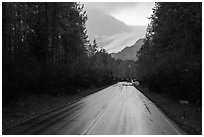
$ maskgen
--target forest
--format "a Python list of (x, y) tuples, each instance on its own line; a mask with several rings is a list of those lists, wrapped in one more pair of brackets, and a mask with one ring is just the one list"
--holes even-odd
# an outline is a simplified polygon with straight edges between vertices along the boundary
[(187, 99), (192, 103), (198, 105), (202, 105), (202, 2), (176, 2), (166, 3), (158, 2), (153, 9), (153, 13), (150, 18), (151, 22), (147, 28), (146, 37), (144, 41), (144, 44), (139, 52), (138, 51), (137, 73), (136, 75), (138, 79), (152, 91), (159, 93), (167, 94), (177, 99)]
[(167, 3), (156, 3), (150, 18), (151, 22), (148, 26), (143, 46), (137, 54), (137, 62), (128, 60), (124, 61), (115, 59), (102, 48), (98, 45), (96, 40), (90, 41), (87, 34), (86, 23), (88, 19), (87, 13), (83, 10), (84, 5), (75, 2), (63, 3), (33, 3), (31, 2), (27, 3), (2, 3), (2, 10), (2, 78), (3, 104), (11, 100), (15, 100), (22, 95), (29, 94), (43, 94), (41, 93), (56, 94), (60, 93), (67, 94), (72, 94), (79, 89), (89, 88), (94, 86), (99, 87), (126, 79), (134, 78), (140, 81), (141, 85), (148, 87), (152, 92), (164, 93), (178, 99), (185, 98), (198, 105), (202, 104), (202, 8), (202, 3), (197, 2), (193, 3), (188, 2), (184, 3), (175, 2)]
[[(2, 132), (13, 127), (19, 134), (24, 132), (33, 134), (42, 133), (68, 133), (67, 130), (72, 131), (77, 134), (86, 129), (86, 133), (98, 126), (97, 130), (109, 129), (111, 134), (115, 131), (127, 134), (127, 124), (131, 131), (144, 129), (144, 132), (139, 133), (167, 134), (172, 129), (178, 132), (178, 126), (189, 134), (202, 134), (202, 2), (156, 2), (153, 8), (153, 13), (149, 18), (150, 22), (146, 30), (146, 35), (142, 38), (144, 43), (136, 53), (135, 60), (126, 60), (116, 59), (98, 44), (101, 42), (94, 39), (89, 39), (86, 23), (90, 18), (86, 11), (83, 4), (76, 2), (2, 2)], [(139, 85), (119, 83), (119, 84), (109, 87), (117, 82), (126, 81), (132, 81), (133, 78)], [(148, 129), (145, 125), (150, 123), (154, 126)], [(144, 121), (141, 127), (137, 130), (137, 125)], [(184, 100), (185, 104), (178, 103), (180, 100)], [(176, 124), (171, 124), (172, 119)], [(106, 117), (113, 113), (112, 117)], [(108, 90), (101, 90), (107, 87)], [(94, 95), (95, 92), (99, 93)]]
[(22, 96), (34, 94), (50, 94), (54, 95), (59, 94), (74, 94), (79, 89), (84, 89), (94, 87), (99, 87), (111, 84), (120, 80), (135, 77), (136, 66), (136, 62), (130, 61), (115, 60), (103, 49), (97, 44), (96, 40), (90, 41), (87, 34), (86, 23), (88, 19), (86, 12), (83, 10), (84, 5), (75, 2), (63, 3), (36, 3), (38, 2), (32, 3), (16, 2), (18, 3), (3, 3), (2, 6), (2, 69), (2, 91), (3, 105), (7, 104), (12, 101), (16, 101)]

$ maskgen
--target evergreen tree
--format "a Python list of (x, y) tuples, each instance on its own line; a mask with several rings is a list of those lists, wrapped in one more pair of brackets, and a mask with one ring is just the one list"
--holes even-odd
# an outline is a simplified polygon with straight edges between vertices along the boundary
[(201, 60), (202, 52), (201, 54), (202, 44), (202, 18), (201, 14), (202, 8), (202, 4), (197, 2), (194, 3), (186, 2), (183, 3), (178, 2), (174, 3), (157, 3), (153, 11), (154, 14), (151, 17), (151, 22), (147, 29), (146, 38), (144, 44), (139, 52), (138, 69), (138, 77), (148, 85), (151, 89), (155, 91), (166, 92), (171, 95), (178, 98), (190, 98), (194, 102), (200, 102), (201, 100), (201, 83), (202, 65)]

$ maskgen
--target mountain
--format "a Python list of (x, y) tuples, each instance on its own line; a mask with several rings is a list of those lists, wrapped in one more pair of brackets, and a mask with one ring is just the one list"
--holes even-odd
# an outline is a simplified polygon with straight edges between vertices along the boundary
[(122, 50), (124, 47), (133, 45), (137, 39), (138, 39), (145, 36), (147, 26), (132, 26), (128, 25), (112, 16), (102, 11), (95, 9), (86, 9), (88, 18), (86, 25), (87, 27), (87, 32), (91, 43), (92, 43), (94, 38), (95, 38), (98, 46), (103, 48), (110, 53), (115, 53)]
[(140, 40), (137, 40), (135, 44), (129, 47), (126, 47), (121, 51), (117, 53), (111, 53), (112, 57), (116, 59), (129, 60), (134, 60), (136, 61), (137, 59), (136, 54), (139, 49), (140, 49), (143, 44), (143, 39), (138, 39)]

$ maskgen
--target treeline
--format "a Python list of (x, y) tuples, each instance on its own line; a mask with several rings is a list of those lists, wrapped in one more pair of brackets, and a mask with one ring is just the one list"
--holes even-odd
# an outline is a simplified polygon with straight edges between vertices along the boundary
[(37, 94), (45, 93), (52, 94), (72, 94), (79, 89), (84, 88), (88, 88), (94, 86), (103, 86), (115, 82), (120, 79), (132, 77), (136, 68), (134, 61), (129, 61), (115, 60), (103, 49), (99, 49), (95, 40), (92, 44), (88, 39), (86, 27), (87, 16), (86, 11), (83, 10), (83, 5), (74, 2), (64, 3), (42, 3), (44, 2), (36, 3), (27, 3), (2, 3), (2, 12), (3, 10), (2, 19), (2, 75), (3, 103), (5, 102), (12, 101), (23, 95), (32, 93)]
[(148, 27), (144, 44), (141, 49), (138, 53), (139, 59), (138, 61), (137, 72), (138, 79), (148, 86), (152, 91), (166, 93), (176, 98), (181, 99), (188, 99), (191, 103), (202, 104), (202, 2), (175, 2), (177, 3), (172, 2), (170, 3), (157, 3), (153, 9), (153, 14), (151, 17), (151, 22)]

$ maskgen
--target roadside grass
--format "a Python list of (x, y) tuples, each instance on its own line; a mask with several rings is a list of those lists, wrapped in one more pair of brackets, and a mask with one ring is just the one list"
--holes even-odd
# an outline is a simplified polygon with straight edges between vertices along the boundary
[(82, 98), (98, 91), (107, 87), (109, 86), (105, 86), (103, 87), (98, 88), (94, 87), (89, 89), (82, 90), (78, 90), (75, 94), (71, 95), (58, 95), (42, 94), (40, 95), (30, 94), (22, 96), (15, 104), (4, 106), (2, 108), (2, 130), (3, 130), (7, 129), (24, 121), (26, 121), (40, 115), (45, 113), (51, 110), (54, 110), (66, 105), (74, 101), (76, 101)]
[(148, 88), (141, 86), (137, 86), (136, 88), (140, 91), (159, 107), (166, 115), (170, 118), (182, 129), (188, 134), (193, 135), (201, 135), (202, 133), (202, 109), (191, 104), (185, 104), (187, 105), (179, 104), (179, 100), (175, 100), (164, 94), (161, 94), (149, 91)]

